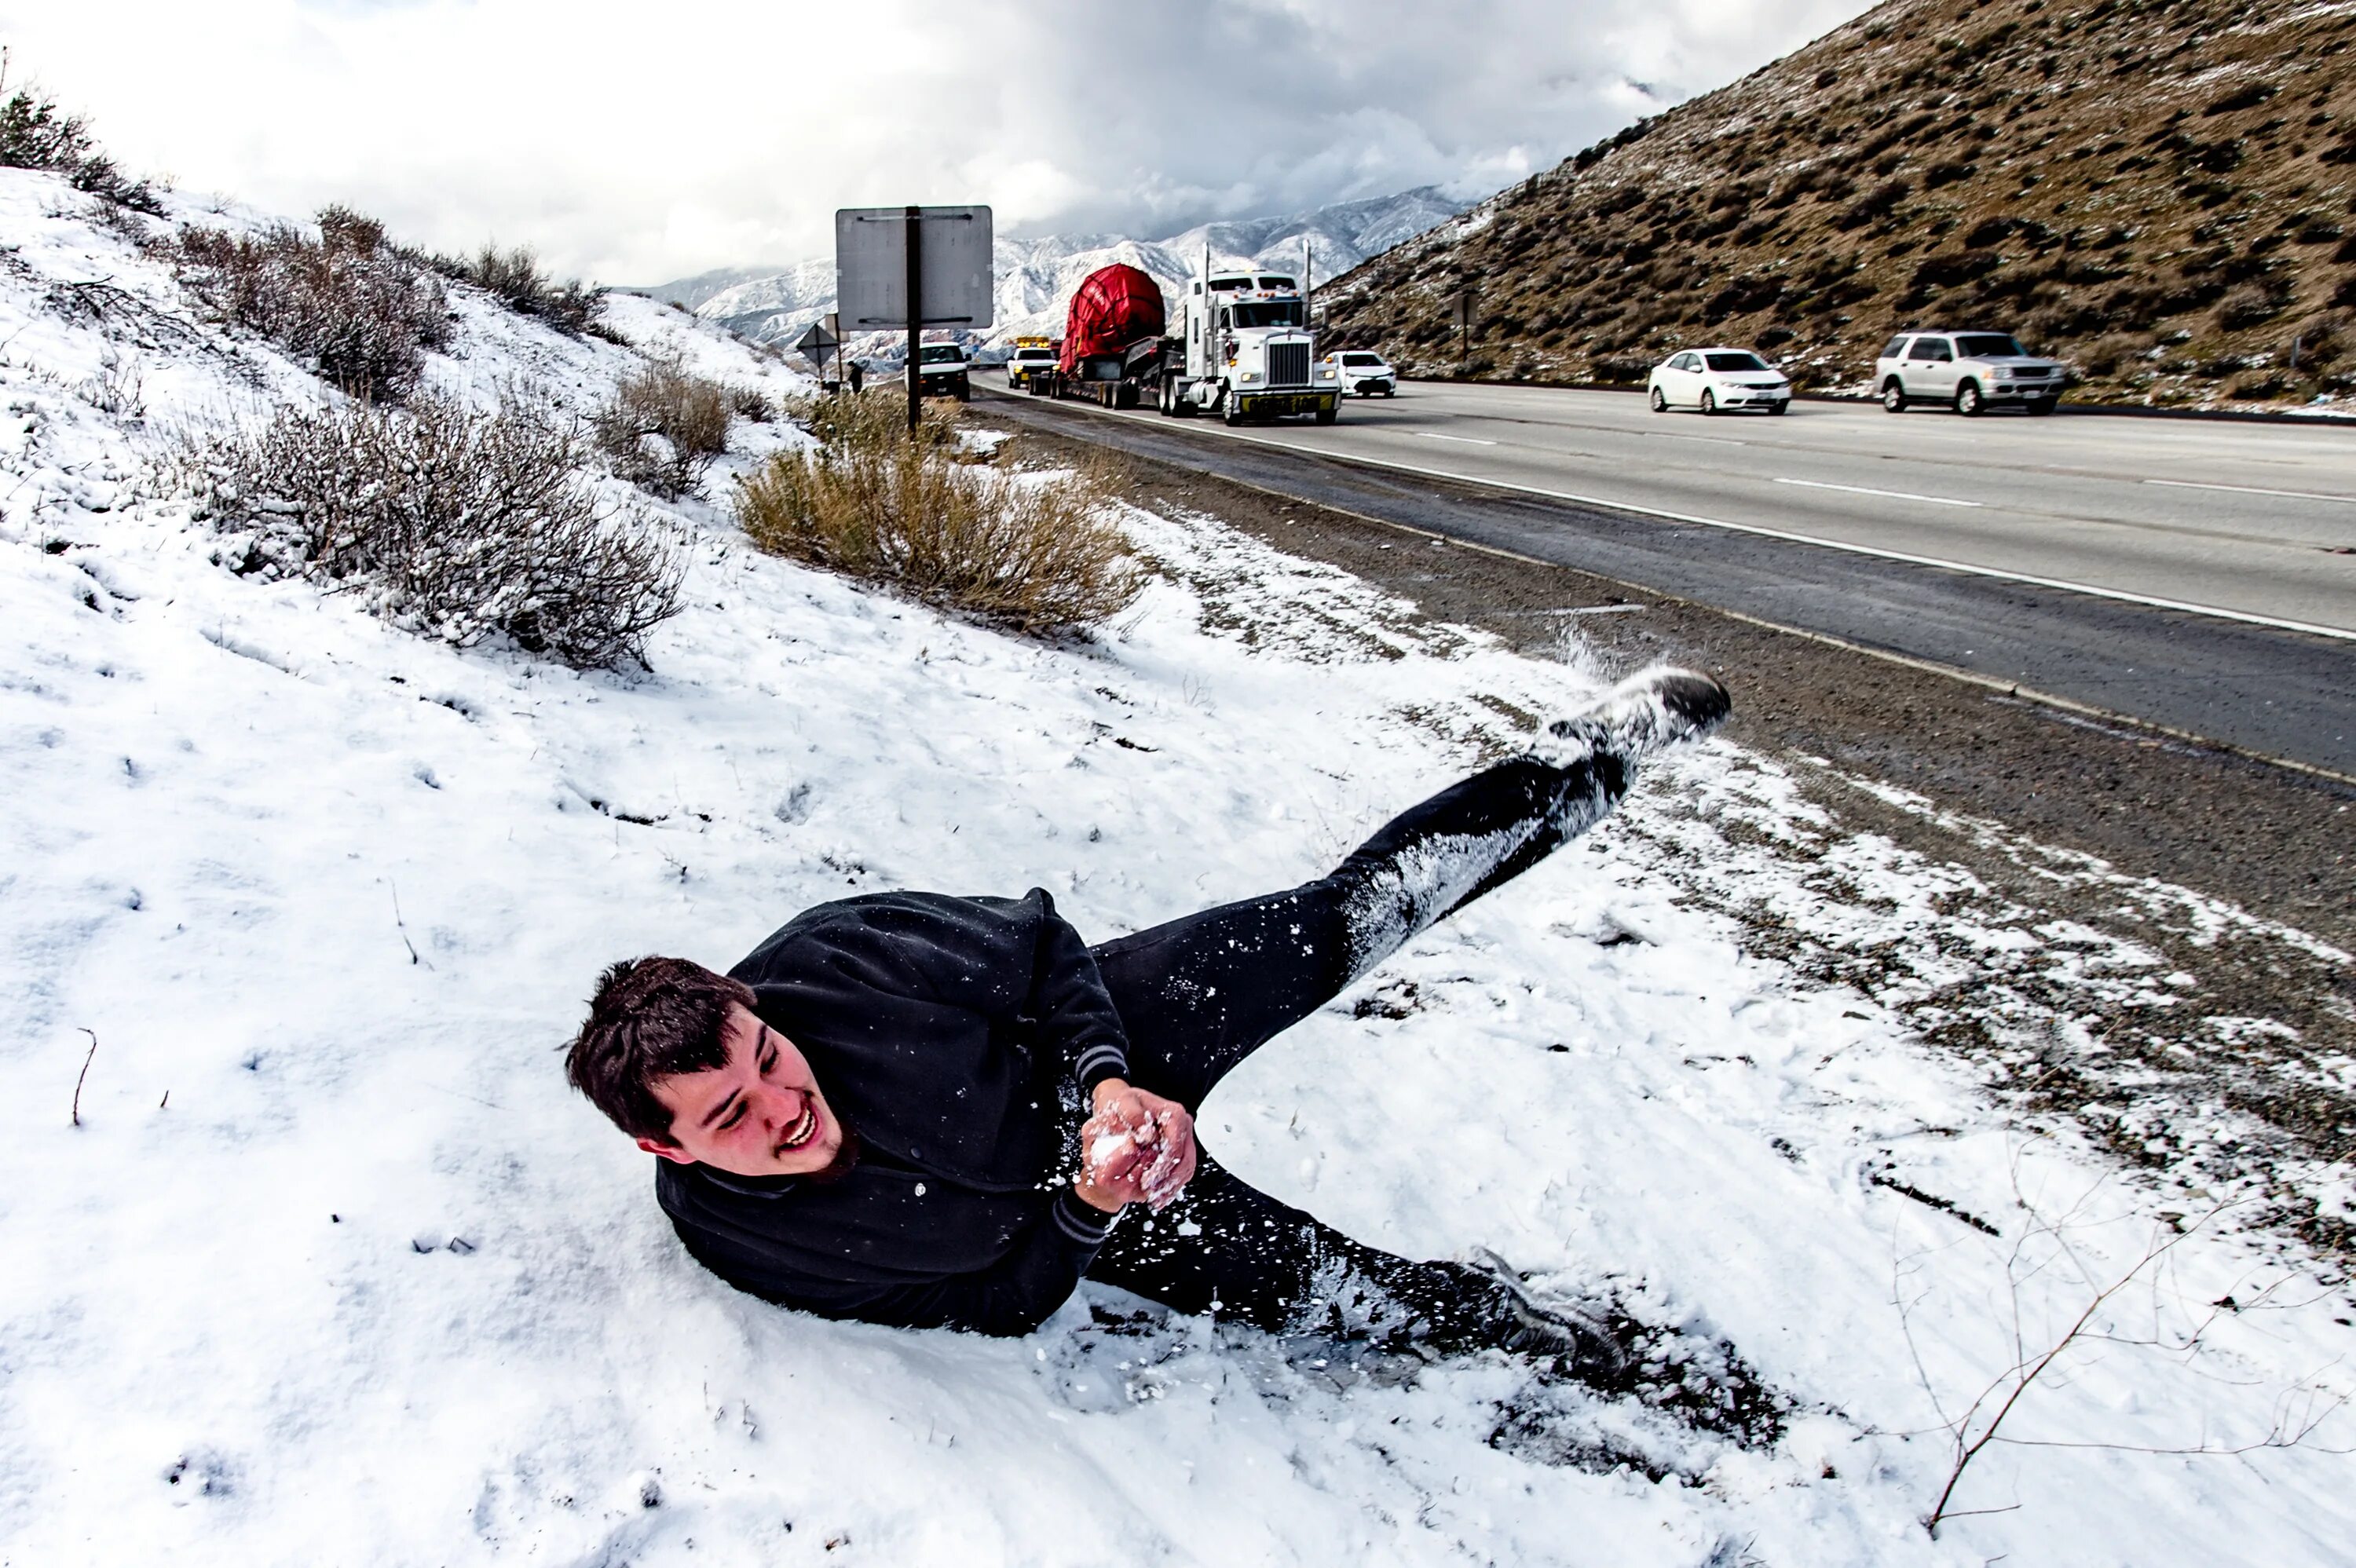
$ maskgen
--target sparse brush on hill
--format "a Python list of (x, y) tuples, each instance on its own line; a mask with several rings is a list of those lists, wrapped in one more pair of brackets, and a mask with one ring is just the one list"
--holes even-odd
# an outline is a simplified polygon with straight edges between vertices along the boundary
[[(0, 101), (0, 165), (64, 174), (73, 187), (111, 205), (153, 215), (162, 211), (161, 198), (147, 181), (126, 178), (112, 160), (98, 148), (86, 119), (60, 110), (53, 101), (31, 89), (20, 89)], [(5, 54), (0, 52), (0, 91), (5, 91)]]
[(924, 603), (965, 612), (1016, 631), (1044, 636), (1100, 624), (1131, 603), (1144, 582), (1126, 536), (1106, 515), (1112, 489), (1101, 474), (1025, 475), (956, 461), (945, 439), (907, 440), (903, 397), (882, 392), (822, 400), (841, 406), (820, 415), (806, 405), (797, 411), (822, 437), (814, 451), (779, 453), (739, 485), (735, 512), (750, 538), (763, 549), (897, 589)]
[(445, 277), (484, 289), (518, 314), (536, 318), (570, 336), (607, 336), (596, 325), (601, 293), (578, 280), (560, 281), (541, 272), (534, 251), (524, 246), (503, 251), (487, 243), (472, 258), (433, 255), (423, 259)]
[(169, 472), (230, 539), (220, 559), (241, 574), (298, 575), (365, 592), (376, 612), (405, 628), (464, 646), (496, 633), (575, 667), (615, 667), (641, 658), (646, 635), (678, 612), (681, 563), (651, 517), (600, 503), (579, 475), (587, 454), (573, 421), (526, 394), (487, 411), (430, 391), (400, 409), (349, 403), (283, 409), (260, 426), (187, 437)]
[(181, 277), (191, 291), (230, 321), (254, 330), (296, 357), (310, 360), (323, 379), (357, 398), (397, 402), (415, 388), (427, 350), (445, 346), (451, 336), (446, 301), (438, 282), (409, 254), (387, 242), (381, 223), (340, 207), (328, 207), (318, 214), (319, 239), (284, 223), (251, 237), (199, 227), (185, 227), (172, 243)]
[(596, 446), (609, 457), (618, 476), (664, 499), (675, 499), (698, 490), (712, 461), (726, 450), (732, 393), (717, 382), (691, 373), (677, 356), (656, 356), (623, 379), (594, 416), (592, 427)]
[[(2165, 404), (2356, 393), (2356, 373), (2307, 351), (2356, 320), (2356, 10), (2305, 0), (1893, 0), (1742, 80), (1639, 123), (1336, 281), (1322, 293), (1333, 347), (1379, 347), (1411, 372), (1629, 384), (1671, 350), (1713, 342), (1772, 351), (1800, 383), (1866, 389), (1877, 348), (1909, 325), (2015, 331), (2031, 349), (2076, 359), (2082, 398)], [(1477, 292), (1476, 328), (1460, 343), (1449, 306), (1468, 286)]]

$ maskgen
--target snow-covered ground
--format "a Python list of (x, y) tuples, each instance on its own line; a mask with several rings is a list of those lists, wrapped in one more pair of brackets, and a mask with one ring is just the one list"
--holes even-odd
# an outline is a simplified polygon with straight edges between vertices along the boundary
[[(1652, 772), (1624, 816), (1440, 930), (1237, 1073), (1201, 1116), (1204, 1141), (1246, 1177), (1373, 1243), (1425, 1256), (1490, 1245), (1550, 1284), (1732, 1345), (1794, 1405), (1782, 1442), (1748, 1452), (1582, 1394), (1533, 1395), (1503, 1359), (1363, 1381), (1246, 1330), (1157, 1316), (1096, 1288), (1021, 1341), (822, 1323), (739, 1296), (687, 1260), (652, 1202), (649, 1162), (563, 1086), (557, 1058), (601, 965), (656, 950), (726, 965), (801, 906), (866, 888), (1053, 893), (1080, 928), (1101, 938), (1321, 871), (1373, 826), (1601, 673), (1515, 656), (1201, 517), (1127, 519), (1164, 571), (1115, 633), (1093, 646), (1046, 649), (752, 553), (718, 508), (687, 505), (689, 609), (652, 638), (648, 674), (578, 674), (491, 647), (461, 653), (396, 632), (307, 583), (241, 581), (213, 562), (208, 528), (140, 478), (175, 424), (317, 392), (268, 347), (220, 333), (53, 178), (0, 173), (0, 1563), (1420, 1563), (1740, 1564), (2344, 1563), (2355, 1526), (2343, 1413), (2294, 1446), (2193, 1455), (2287, 1436), (2351, 1390), (2349, 1289), (2203, 1202), (2118, 1174), (2068, 1137), (2026, 1133), (1866, 995), (1809, 985), (1681, 892), (1679, 857), (1815, 830), (1780, 766), (1719, 743)], [(632, 361), (623, 349), (556, 337), (458, 291), (461, 340), (434, 379), (486, 390), (524, 375), (586, 405)], [(1965, 1477), (1937, 1542), (1922, 1528), (1954, 1463), (1948, 1424), (2031, 1358), (2161, 1245), (2016, 1405)], [(619, 300), (615, 325), (741, 382), (784, 374), (678, 313)], [(1853, 845), (1848, 872), (1878, 912), (1940, 906), (1941, 869)], [(738, 466), (787, 432), (741, 425)]]

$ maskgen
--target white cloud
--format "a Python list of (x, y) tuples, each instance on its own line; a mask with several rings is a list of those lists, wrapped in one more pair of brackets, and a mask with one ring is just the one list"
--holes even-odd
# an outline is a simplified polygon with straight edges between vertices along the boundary
[(1401, 0), (1234, 0), (1201, 7), (984, 0), (857, 0), (851, 5), (686, 0), (657, 9), (590, 0), (223, 0), (203, 5), (0, 0), (0, 37), (61, 101), (94, 115), (102, 140), (125, 165), (293, 213), (337, 199), (379, 214), (403, 236), (445, 249), (525, 242), (563, 271), (644, 283), (711, 267), (826, 253), (835, 207), (916, 201), (990, 201), (1004, 229), (1167, 231), (1204, 219), (1294, 209), (1433, 182), (1488, 188), (1557, 160), (1643, 112), (1729, 80), (1866, 8), (1866, 0), (1795, 0), (1749, 8), (1706, 0), (1473, 0), (1443, 7)]

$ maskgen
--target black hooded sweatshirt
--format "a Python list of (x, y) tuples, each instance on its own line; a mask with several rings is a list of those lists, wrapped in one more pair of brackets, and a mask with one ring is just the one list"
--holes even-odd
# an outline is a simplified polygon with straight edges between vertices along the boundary
[(1066, 1301), (1114, 1222), (1071, 1191), (1077, 1134), (1094, 1085), (1128, 1072), (1126, 1033), (1087, 946), (1037, 888), (1019, 900), (890, 891), (808, 909), (766, 940), (729, 973), (754, 988), (757, 1015), (803, 1051), (829, 1104), (861, 1142), (859, 1161), (839, 1180), (737, 1177), (704, 1165), (658, 1161), (657, 1197), (691, 1254), (736, 1287), (789, 1307), (898, 1327), (955, 1327), (1005, 1336), (1029, 1332)]

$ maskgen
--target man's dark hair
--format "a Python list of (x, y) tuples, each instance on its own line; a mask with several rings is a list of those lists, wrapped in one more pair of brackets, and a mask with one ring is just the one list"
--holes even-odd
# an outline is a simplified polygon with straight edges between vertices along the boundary
[(753, 1008), (755, 999), (750, 987), (686, 959), (651, 956), (615, 963), (601, 977), (591, 1000), (589, 1016), (567, 1051), (567, 1079), (626, 1134), (671, 1145), (671, 1113), (654, 1093), (653, 1083), (661, 1078), (723, 1067), (727, 1060), (723, 1030), (731, 1002)]

